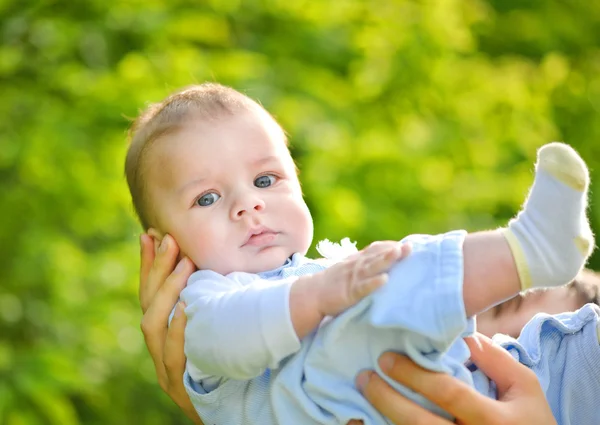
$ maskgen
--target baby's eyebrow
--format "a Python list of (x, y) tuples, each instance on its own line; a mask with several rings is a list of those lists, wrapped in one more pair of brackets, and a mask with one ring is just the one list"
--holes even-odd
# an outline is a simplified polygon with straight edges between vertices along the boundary
[(506, 312), (506, 310), (513, 308), (513, 312), (519, 310), (522, 304), (524, 297), (522, 292), (514, 297), (499, 304), (493, 307), (492, 306), (494, 317), (497, 317)]
[(204, 177), (200, 177), (198, 178), (188, 182), (181, 187), (177, 192), (178, 194), (182, 194), (183, 193), (191, 187), (198, 185), (204, 182), (208, 178)]
[(260, 166), (270, 162), (278, 161), (279, 159), (279, 157), (275, 155), (269, 155), (269, 156), (261, 158), (253, 162), (253, 165), (256, 166)]

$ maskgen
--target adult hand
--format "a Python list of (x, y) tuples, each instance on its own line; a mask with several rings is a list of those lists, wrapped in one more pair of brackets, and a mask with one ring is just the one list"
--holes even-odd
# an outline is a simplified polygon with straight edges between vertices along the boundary
[(164, 237), (160, 246), (155, 252), (153, 241), (147, 234), (143, 234), (140, 239), (141, 247), (140, 288), (139, 294), (141, 307), (144, 314), (141, 323), (141, 327), (148, 350), (153, 360), (160, 386), (196, 425), (203, 425), (202, 421), (196, 412), (185, 390), (182, 379), (185, 368), (184, 341), (184, 331), (186, 320), (182, 303), (178, 304), (170, 326), (168, 326), (168, 317), (188, 279), (195, 269), (193, 263), (185, 257), (175, 266), (179, 249), (173, 238), (168, 235)]
[[(557, 425), (544, 394), (535, 375), (531, 370), (517, 362), (507, 351), (492, 343), (491, 339), (480, 334), (465, 340), (470, 348), (472, 362), (497, 384), (498, 400), (488, 398), (464, 383), (448, 375), (429, 371), (418, 366), (406, 357), (388, 352), (381, 356), (379, 363), (383, 371), (394, 380), (421, 394), (454, 416), (457, 424), (468, 425)], [(449, 425), (453, 423), (428, 411), (402, 396), (371, 370), (360, 374), (356, 383), (368, 400), (385, 416), (397, 425)], [(360, 423), (353, 420), (349, 425)]]

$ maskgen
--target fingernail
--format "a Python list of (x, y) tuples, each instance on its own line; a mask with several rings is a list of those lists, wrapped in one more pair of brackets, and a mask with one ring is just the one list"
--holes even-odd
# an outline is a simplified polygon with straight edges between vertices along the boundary
[(174, 273), (178, 273), (178, 272), (182, 271), (185, 266), (185, 261), (186, 263), (185, 257), (181, 259), (177, 265), (174, 271)]
[(362, 392), (370, 380), (373, 373), (373, 371), (372, 371), (366, 370), (368, 371), (364, 371), (360, 372), (356, 379), (356, 385), (358, 389), (358, 390)]
[(168, 238), (166, 235), (161, 242), (160, 246), (159, 247), (159, 252), (163, 253), (167, 250), (169, 242), (168, 243)]
[(384, 353), (384, 354), (380, 356), (379, 361), (380, 368), (381, 368), (383, 372), (389, 372), (392, 368), (394, 364), (394, 357), (392, 353)]

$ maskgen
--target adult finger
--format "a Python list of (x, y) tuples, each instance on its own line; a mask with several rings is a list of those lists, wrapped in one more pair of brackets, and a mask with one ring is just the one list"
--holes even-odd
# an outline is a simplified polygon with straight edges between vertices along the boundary
[(152, 322), (156, 321), (166, 328), (167, 323), (166, 319), (178, 300), (181, 292), (186, 285), (191, 274), (195, 271), (195, 266), (187, 257), (183, 257), (179, 262), (175, 268), (156, 289), (153, 299), (146, 312), (143, 319), (145, 321)]
[(156, 293), (152, 303), (148, 308), (142, 319), (141, 328), (149, 351), (154, 361), (157, 368), (157, 374), (165, 376), (161, 370), (163, 363), (163, 349), (167, 335), (168, 318), (173, 307), (177, 302), (180, 292), (184, 288), (189, 277), (194, 272), (194, 267), (190, 260), (184, 257), (180, 262), (175, 270), (166, 280)]
[(463, 422), (468, 423), (484, 423), (489, 411), (493, 406), (493, 400), (484, 396), (465, 383), (447, 374), (427, 370), (419, 366), (404, 356), (392, 353), (384, 353), (379, 360), (379, 364), (383, 372), (391, 378), (423, 396)]
[(509, 352), (496, 344), (489, 338), (481, 334), (477, 334), (476, 336), (464, 339), (471, 352), (471, 359), (480, 370), (487, 376), (496, 383), (499, 395), (505, 393), (514, 385), (518, 383), (520, 386), (532, 384), (540, 386), (533, 371), (521, 364), (511, 356)]
[(371, 371), (361, 372), (357, 379), (357, 385), (361, 390), (364, 395), (375, 408), (395, 425), (451, 425), (451, 422), (432, 413), (415, 403), (400, 394), (375, 373)]
[(147, 283), (149, 274), (155, 257), (154, 248), (152, 238), (148, 234), (144, 233), (140, 235), (140, 250), (141, 248), (140, 257), (140, 297), (143, 292), (141, 288), (145, 288)]
[(174, 315), (168, 330), (164, 347), (164, 351), (163, 360), (169, 382), (180, 382), (185, 370), (184, 335), (185, 325), (187, 321), (184, 311), (184, 306), (183, 302), (179, 302), (175, 309)]
[[(179, 247), (170, 235), (165, 235), (154, 257), (150, 267), (145, 263), (142, 270), (148, 271), (144, 280), (140, 275), (140, 304), (144, 313), (150, 305), (157, 292), (174, 269), (179, 251)], [(143, 260), (149, 259), (151, 255), (148, 253), (149, 249), (149, 245), (144, 245), (143, 248), (144, 249)]]
[(167, 393), (171, 398), (196, 425), (203, 425), (203, 424), (188, 396), (183, 385), (182, 378), (184, 374), (186, 361), (184, 351), (184, 333), (186, 322), (186, 317), (184, 311), (184, 304), (180, 301), (175, 308), (174, 315), (167, 333), (163, 359), (166, 377), (168, 382), (168, 388)]
[(514, 359), (508, 352), (495, 344), (488, 338), (480, 334), (475, 337), (465, 339), (471, 350), (472, 355), (471, 359), (486, 375), (496, 382), (496, 386), (498, 390), (498, 399), (496, 403), (496, 410), (490, 409), (492, 416), (501, 424), (509, 423), (531, 425), (535, 424), (544, 425), (557, 424), (543, 390), (534, 372)]

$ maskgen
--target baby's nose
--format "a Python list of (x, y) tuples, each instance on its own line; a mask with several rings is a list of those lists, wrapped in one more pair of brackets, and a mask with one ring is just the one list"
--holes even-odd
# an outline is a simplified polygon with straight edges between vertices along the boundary
[(248, 214), (262, 211), (265, 207), (265, 204), (263, 200), (257, 197), (249, 197), (235, 205), (232, 211), (232, 219), (238, 219)]

